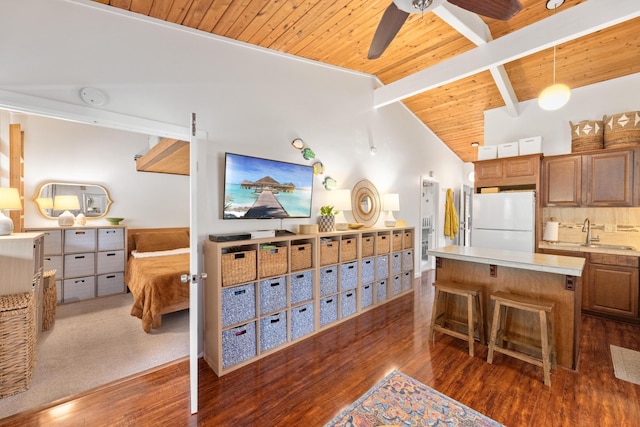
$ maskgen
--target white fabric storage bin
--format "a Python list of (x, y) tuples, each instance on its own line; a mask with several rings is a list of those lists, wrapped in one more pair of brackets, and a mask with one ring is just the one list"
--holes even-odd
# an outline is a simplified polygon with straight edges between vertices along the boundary
[(519, 155), (519, 142), (509, 142), (511, 143), (498, 144), (498, 158), (510, 157)]
[(277, 278), (269, 279), (260, 281), (260, 314), (265, 314), (283, 309), (287, 306), (287, 298), (286, 277), (279, 277)]
[(98, 230), (98, 250), (102, 251), (104, 250), (108, 251), (118, 249), (124, 249), (125, 246), (124, 241), (124, 228), (102, 228)]
[(123, 249), (118, 251), (102, 252), (98, 252), (96, 256), (97, 260), (97, 273), (100, 274), (107, 273), (124, 271), (124, 253)]
[(260, 319), (260, 347), (261, 351), (266, 351), (285, 343), (287, 339), (287, 319), (286, 312), (283, 311)]
[(290, 276), (290, 285), (291, 305), (306, 301), (313, 299), (313, 271), (306, 271), (301, 273), (295, 273)]
[(374, 258), (367, 258), (362, 260), (361, 283), (367, 283), (375, 281), (375, 262)]
[(379, 303), (386, 300), (387, 298), (387, 282), (386, 280), (382, 280), (377, 282), (376, 283), (376, 292), (377, 302)]
[(333, 322), (337, 321), (338, 315), (337, 306), (337, 302), (338, 296), (334, 295), (320, 300), (320, 325), (326, 325)]
[(392, 277), (392, 285), (391, 289), (393, 297), (394, 296), (398, 295), (403, 292), (402, 291), (402, 284), (401, 277), (403, 277), (399, 274), (397, 274)]
[(43, 267), (44, 271), (55, 270), (58, 277), (62, 277), (63, 273), (63, 259), (62, 255), (45, 255), (43, 258)]
[(123, 272), (118, 272), (116, 273), (110, 273), (99, 275), (97, 281), (98, 282), (97, 289), (97, 295), (101, 296), (124, 292), (124, 287)]
[(340, 280), (341, 286), (341, 290), (345, 290), (352, 289), (357, 287), (358, 273), (358, 261), (346, 263), (341, 265), (341, 275)]
[(484, 160), (495, 159), (497, 156), (497, 146), (495, 145), (485, 145), (483, 146), (479, 146), (478, 149), (478, 154), (477, 159), (480, 160)]
[(402, 259), (402, 271), (408, 271), (413, 269), (413, 260), (414, 262), (413, 254), (413, 250), (406, 250), (403, 252)]
[(64, 231), (64, 252), (78, 252), (95, 251), (96, 247), (96, 229), (69, 229)]
[(408, 291), (412, 289), (412, 277), (411, 272), (407, 271), (402, 274), (402, 291)]
[(256, 297), (255, 284), (251, 283), (245, 285), (222, 288), (222, 326), (227, 326), (242, 322), (256, 317)]
[(362, 285), (361, 300), (361, 308), (363, 309), (372, 305), (373, 303), (373, 287), (374, 289), (373, 283), (368, 283), (370, 284), (366, 284)]
[(304, 305), (292, 308), (291, 310), (291, 339), (293, 340), (309, 334), (314, 331), (314, 303), (311, 302)]
[(65, 303), (83, 300), (93, 298), (95, 297), (95, 276), (88, 276), (86, 277), (81, 277), (69, 279), (65, 279), (63, 282), (63, 302)]
[(44, 243), (43, 250), (45, 255), (50, 254), (62, 254), (62, 230), (45, 230), (41, 232), (44, 234)]
[(352, 315), (356, 313), (357, 307), (357, 289), (353, 289), (341, 293), (340, 297), (341, 313), (341, 318), (345, 318)]
[(256, 328), (256, 322), (251, 322), (244, 325), (222, 331), (222, 360), (223, 368), (227, 368), (257, 355)]
[(381, 279), (389, 277), (389, 256), (387, 255), (381, 255), (383, 256), (378, 256), (376, 262), (376, 269), (377, 273), (376, 277), (377, 279)]
[(69, 254), (64, 256), (64, 277), (77, 277), (95, 274), (95, 253), (91, 252), (92, 253), (83, 253)]
[(519, 139), (519, 155), (536, 154), (542, 152), (542, 136), (534, 136), (536, 137), (523, 138)]
[(333, 265), (335, 266), (324, 267), (320, 269), (320, 295), (322, 296), (327, 295), (338, 292), (338, 283), (337, 266)]
[(397, 274), (401, 272), (402, 270), (402, 253), (400, 252), (394, 252), (392, 255), (392, 263), (391, 261), (392, 269), (392, 274)]

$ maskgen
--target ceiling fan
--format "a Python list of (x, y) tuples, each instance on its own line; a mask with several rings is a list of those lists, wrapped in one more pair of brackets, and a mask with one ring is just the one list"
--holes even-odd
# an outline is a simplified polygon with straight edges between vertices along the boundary
[[(383, 53), (396, 35), (408, 17), (410, 13), (422, 13), (426, 11), (431, 10), (443, 3), (446, 0), (394, 0), (386, 9), (375, 33), (368, 54), (368, 59), (376, 59)], [(496, 19), (503, 20), (508, 20), (520, 11), (522, 6), (519, 0), (447, 0), (452, 4), (461, 8), (477, 14)]]

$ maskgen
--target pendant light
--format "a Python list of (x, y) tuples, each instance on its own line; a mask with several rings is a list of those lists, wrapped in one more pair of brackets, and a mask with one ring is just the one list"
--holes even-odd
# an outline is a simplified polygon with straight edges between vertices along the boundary
[[(552, 111), (557, 110), (566, 105), (570, 98), (571, 94), (570, 88), (566, 85), (561, 83), (556, 83), (556, 47), (554, 44), (553, 57), (553, 84), (545, 88), (540, 94), (538, 98), (538, 103), (541, 108), (545, 110)], [(553, 4), (554, 15), (557, 7), (561, 5), (564, 1), (550, 1), (546, 3), (548, 8)]]

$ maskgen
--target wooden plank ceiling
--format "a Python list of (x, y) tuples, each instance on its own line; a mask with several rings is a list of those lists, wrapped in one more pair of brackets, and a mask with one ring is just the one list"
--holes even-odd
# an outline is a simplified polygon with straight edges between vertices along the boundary
[[(371, 40), (383, 13), (392, 0), (94, 0), (102, 3), (266, 48), (377, 76), (385, 85), (472, 49), (476, 46), (432, 12), (411, 15), (389, 47), (379, 59), (367, 60), (367, 54)], [(469, 145), (474, 141), (484, 144), (483, 111), (506, 105), (490, 72), (485, 71), (403, 100), (409, 109), (464, 161), (476, 161), (477, 150)], [(557, 46), (557, 81), (568, 84), (572, 89), (640, 72), (640, 19), (636, 18)], [(541, 90), (552, 82), (553, 49), (551, 48), (503, 65), (519, 102), (536, 98)], [(554, 14), (546, 9), (544, 0), (521, 0), (524, 9), (507, 22), (483, 18), (494, 40)], [(566, 0), (557, 13), (580, 4), (585, 0)], [(574, 121), (594, 118), (575, 117)]]

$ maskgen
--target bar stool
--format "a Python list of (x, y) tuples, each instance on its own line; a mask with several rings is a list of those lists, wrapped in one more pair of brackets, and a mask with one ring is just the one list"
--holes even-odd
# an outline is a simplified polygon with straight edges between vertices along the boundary
[[(485, 345), (484, 320), (482, 298), (482, 287), (451, 282), (441, 282), (433, 282), (435, 290), (430, 329), (430, 338), (434, 339), (435, 330), (469, 342), (469, 355), (474, 356), (474, 349), (475, 331), (478, 330), (478, 338), (481, 344)], [(467, 320), (466, 324), (452, 318), (449, 309), (449, 295), (457, 295), (466, 298), (467, 302)], [(466, 328), (464, 333), (460, 332), (461, 326)], [(456, 324), (459, 326), (457, 330), (453, 328)]]
[[(492, 323), (487, 362), (492, 364), (494, 352), (502, 353), (543, 368), (544, 385), (551, 386), (550, 375), (552, 356), (555, 360), (555, 350), (553, 338), (553, 326), (552, 318), (554, 303), (505, 292), (498, 291), (491, 295), (491, 300), (495, 301), (494, 313)], [(540, 345), (536, 346), (518, 341), (514, 338), (509, 337), (506, 319), (508, 308), (537, 314), (539, 318), (540, 334)], [(504, 341), (532, 348), (540, 353), (540, 357), (534, 356), (524, 352), (504, 347)], [(499, 341), (498, 346), (495, 341)]]

